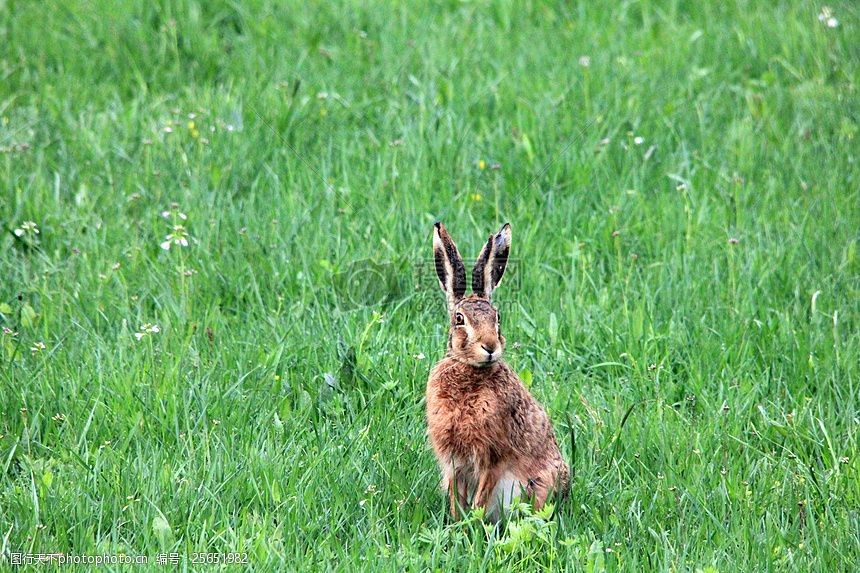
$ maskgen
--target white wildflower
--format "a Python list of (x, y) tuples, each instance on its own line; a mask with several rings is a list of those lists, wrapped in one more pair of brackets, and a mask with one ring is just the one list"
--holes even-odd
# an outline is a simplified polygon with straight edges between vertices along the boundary
[(181, 225), (173, 225), (172, 232), (165, 237), (165, 241), (160, 244), (161, 248), (168, 251), (172, 245), (176, 245), (184, 247), (188, 247), (189, 243), (188, 238), (190, 237), (185, 226)]
[(38, 235), (40, 232), (37, 225), (34, 221), (26, 221), (21, 224), (22, 225), (14, 230), (14, 234), (20, 238), (26, 234)]
[(836, 28), (839, 24), (838, 19), (833, 16), (833, 13), (831, 8), (827, 6), (823, 6), (818, 16), (818, 20), (824, 24), (829, 28)]
[(149, 323), (144, 323), (140, 328), (139, 332), (134, 333), (135, 338), (139, 341), (147, 336), (159, 333), (161, 328), (158, 325)]

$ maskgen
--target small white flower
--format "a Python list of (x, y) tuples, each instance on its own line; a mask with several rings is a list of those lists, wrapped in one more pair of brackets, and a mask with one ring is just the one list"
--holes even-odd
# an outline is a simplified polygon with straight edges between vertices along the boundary
[(419, 353), (414, 355), (414, 358), (417, 360), (423, 360), (425, 359), (425, 355), (424, 354), (419, 352)]
[(819, 21), (825, 24), (829, 28), (836, 28), (839, 23), (837, 19), (833, 16), (832, 9), (827, 6), (823, 6), (818, 16)]
[(179, 211), (179, 205), (176, 203), (172, 203), (169, 210), (164, 210), (159, 214), (165, 219), (170, 219), (175, 213), (178, 218), (182, 220), (187, 220), (187, 215), (184, 213)]
[(38, 235), (40, 232), (37, 225), (34, 221), (26, 221), (21, 224), (22, 225), (14, 230), (14, 234), (20, 238), (26, 234)]
[(145, 337), (150, 335), (160, 333), (160, 328), (157, 324), (145, 323), (140, 328), (139, 332), (134, 333), (135, 338), (139, 341)]
[(644, 142), (644, 138), (640, 136), (636, 136), (634, 139), (634, 143), (637, 145), (642, 145)]
[(34, 344), (30, 349), (31, 353), (35, 354), (45, 350), (46, 346), (43, 341), (39, 341)]
[(165, 126), (163, 129), (164, 132), (169, 134), (170, 133), (174, 132), (173, 131), (172, 127), (168, 126)]
[(160, 244), (160, 247), (165, 250), (169, 250), (172, 245), (178, 245), (186, 248), (189, 244), (189, 235), (184, 225), (173, 225), (172, 232), (165, 237), (165, 241)]
[(14, 331), (11, 329), (7, 327), (3, 327), (2, 331), (4, 336), (5, 335), (13, 337), (14, 337), (18, 336), (18, 332)]
[(589, 67), (591, 62), (590, 56), (584, 55), (580, 56), (578, 61), (580, 66), (585, 67)]

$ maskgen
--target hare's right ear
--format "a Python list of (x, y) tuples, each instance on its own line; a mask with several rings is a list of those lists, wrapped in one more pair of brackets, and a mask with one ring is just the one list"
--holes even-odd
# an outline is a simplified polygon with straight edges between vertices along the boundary
[(442, 289), (446, 295), (449, 311), (452, 311), (454, 307), (464, 296), (467, 284), (464, 264), (456, 246), (441, 222), (437, 222), (434, 226), (433, 246), (436, 272)]
[(506, 222), (497, 234), (491, 235), (479, 255), (472, 273), (472, 288), (475, 295), (490, 300), (493, 291), (501, 281), (507, 264), (511, 242), (511, 226)]

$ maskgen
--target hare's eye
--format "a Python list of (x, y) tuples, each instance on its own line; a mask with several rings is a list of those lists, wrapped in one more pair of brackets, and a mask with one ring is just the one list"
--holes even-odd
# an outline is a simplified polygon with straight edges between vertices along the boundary
[(465, 321), (464, 316), (460, 313), (456, 313), (455, 316), (455, 325), (460, 326), (460, 325), (464, 325)]

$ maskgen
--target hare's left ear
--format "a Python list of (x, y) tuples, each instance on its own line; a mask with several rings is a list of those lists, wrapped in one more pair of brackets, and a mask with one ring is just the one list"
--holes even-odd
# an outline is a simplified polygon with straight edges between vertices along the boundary
[(472, 273), (472, 287), (474, 294), (490, 300), (493, 291), (500, 283), (506, 267), (511, 243), (511, 226), (506, 222), (497, 234), (491, 235), (478, 257)]
[(455, 306), (464, 296), (467, 287), (465, 269), (461, 256), (454, 242), (441, 222), (436, 222), (434, 226), (433, 247), (436, 272), (442, 289), (445, 293), (448, 304), (449, 312), (453, 313)]

